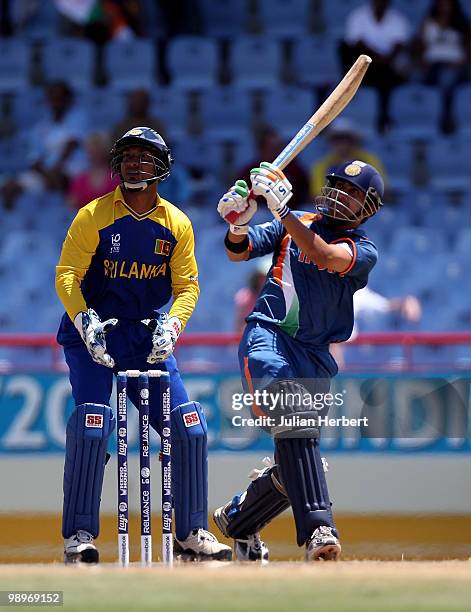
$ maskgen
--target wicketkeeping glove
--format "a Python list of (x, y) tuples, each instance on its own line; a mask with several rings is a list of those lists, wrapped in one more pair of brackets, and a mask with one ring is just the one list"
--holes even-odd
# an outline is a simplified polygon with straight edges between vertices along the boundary
[(79, 312), (74, 319), (74, 324), (82, 338), (92, 359), (97, 363), (113, 369), (115, 364), (114, 359), (107, 353), (105, 335), (109, 331), (118, 323), (118, 319), (112, 318), (102, 322), (99, 316), (93, 309), (89, 308), (86, 312)]
[(283, 172), (278, 168), (272, 164), (267, 162), (262, 162), (259, 167), (252, 169), (250, 175), (252, 186), (252, 191), (255, 195), (264, 197), (270, 210), (276, 219), (281, 220), (289, 214), (290, 210), (287, 203), (292, 196), (292, 186)]
[(158, 319), (143, 319), (141, 322), (147, 326), (152, 333), (152, 338), (153, 348), (147, 359), (148, 364), (154, 364), (165, 360), (171, 356), (174, 350), (176, 342), (181, 332), (181, 323), (177, 316), (168, 318), (168, 314), (164, 313)]
[(244, 234), (248, 233), (248, 223), (255, 213), (257, 209), (257, 204), (255, 199), (249, 197), (249, 189), (245, 180), (238, 180), (222, 197), (219, 201), (217, 209), (219, 214), (226, 222), (231, 223), (226, 217), (231, 213), (237, 214), (237, 221), (230, 225), (230, 230), (235, 234)]

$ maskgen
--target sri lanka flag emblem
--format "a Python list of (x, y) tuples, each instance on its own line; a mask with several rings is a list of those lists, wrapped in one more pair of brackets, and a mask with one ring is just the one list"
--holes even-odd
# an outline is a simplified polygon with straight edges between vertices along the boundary
[(154, 253), (158, 255), (163, 255), (167, 256), (170, 254), (171, 244), (170, 242), (165, 240), (157, 239), (155, 244), (155, 248)]

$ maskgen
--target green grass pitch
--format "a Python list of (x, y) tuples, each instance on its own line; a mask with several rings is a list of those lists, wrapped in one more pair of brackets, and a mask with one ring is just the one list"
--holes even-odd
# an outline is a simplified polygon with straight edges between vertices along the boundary
[(0, 590), (62, 590), (64, 594), (64, 610), (90, 611), (94, 610), (115, 612), (129, 610), (208, 612), (238, 612), (327, 610), (331, 612), (407, 612), (435, 611), (440, 612), (470, 611), (471, 607), (471, 561), (415, 562), (410, 561), (398, 562), (346, 561), (337, 563), (274, 563), (264, 566), (233, 564), (213, 564), (177, 565), (171, 569), (156, 565), (151, 569), (141, 569), (138, 565), (123, 570), (110, 564), (93, 567), (64, 567), (59, 564), (29, 565), (0, 565)]

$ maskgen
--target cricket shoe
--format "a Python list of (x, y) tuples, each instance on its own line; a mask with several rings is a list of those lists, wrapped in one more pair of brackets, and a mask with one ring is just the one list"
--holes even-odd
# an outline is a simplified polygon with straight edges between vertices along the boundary
[(341, 546), (339, 540), (333, 533), (331, 527), (325, 526), (319, 526), (313, 533), (306, 544), (306, 561), (315, 561), (319, 560), (332, 561), (338, 560), (341, 550)]
[(185, 540), (181, 540), (175, 539), (174, 548), (174, 556), (184, 561), (208, 561), (212, 560), (225, 561), (232, 561), (232, 549), (228, 546), (219, 542), (215, 536), (206, 530), (201, 528), (193, 530)]
[(97, 564), (99, 561), (99, 554), (94, 542), (93, 536), (88, 532), (84, 530), (78, 530), (76, 534), (71, 537), (64, 540), (64, 564)]
[(234, 544), (235, 556), (238, 561), (246, 561), (268, 563), (269, 557), (269, 550), (265, 543), (260, 538), (259, 533), (255, 533), (246, 539), (235, 539)]

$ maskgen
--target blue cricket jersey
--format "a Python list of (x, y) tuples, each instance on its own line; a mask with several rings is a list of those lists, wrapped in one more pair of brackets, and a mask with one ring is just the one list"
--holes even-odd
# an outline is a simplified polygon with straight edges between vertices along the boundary
[(353, 256), (350, 266), (342, 273), (321, 269), (302, 252), (280, 222), (276, 220), (249, 228), (250, 259), (273, 253), (273, 261), (263, 288), (251, 314), (247, 317), (247, 321), (265, 321), (277, 326), (290, 336), (302, 342), (317, 345), (346, 341), (352, 333), (354, 317), (353, 308), (353, 294), (367, 284), (368, 276), (377, 261), (377, 250), (362, 228), (334, 230), (317, 214), (297, 211), (293, 213), (304, 224), (328, 243), (346, 243)]

